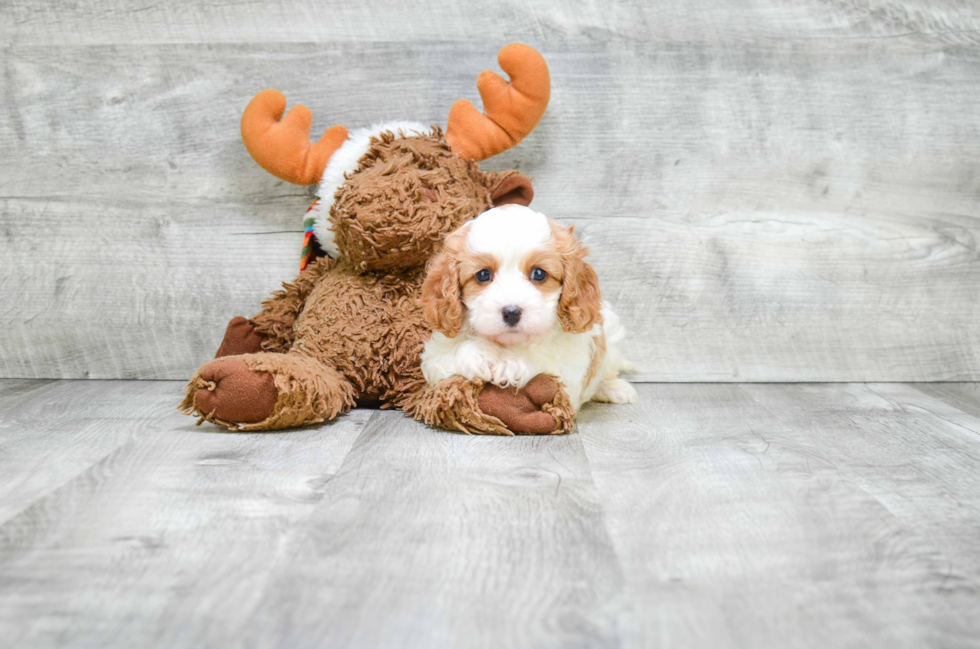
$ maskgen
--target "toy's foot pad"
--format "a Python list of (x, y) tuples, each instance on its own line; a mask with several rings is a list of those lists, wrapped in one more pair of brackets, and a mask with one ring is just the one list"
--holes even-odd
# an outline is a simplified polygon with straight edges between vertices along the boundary
[(498, 418), (514, 433), (539, 434), (552, 433), (558, 429), (559, 423), (553, 415), (542, 410), (541, 407), (552, 402), (557, 392), (557, 386), (552, 379), (544, 375), (538, 375), (522, 389), (512, 388), (503, 388), (490, 384), (485, 385), (479, 396), (478, 405), (483, 412)]
[(266, 339), (247, 318), (236, 316), (229, 321), (221, 344), (214, 358), (262, 352), (262, 342)]
[(256, 423), (267, 419), (273, 412), (277, 401), (278, 395), (273, 376), (266, 372), (252, 371), (240, 357), (231, 356), (214, 360), (204, 365), (199, 372), (200, 385), (195, 396), (196, 409), (202, 416), (235, 423)]

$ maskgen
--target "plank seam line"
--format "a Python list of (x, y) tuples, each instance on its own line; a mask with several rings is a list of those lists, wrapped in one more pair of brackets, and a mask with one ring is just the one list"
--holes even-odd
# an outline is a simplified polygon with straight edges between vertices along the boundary
[[(964, 430), (973, 437), (980, 438), (980, 429), (975, 430), (957, 422), (952, 421), (923, 406), (910, 406), (917, 408), (942, 421), (956, 428)], [(913, 386), (905, 383), (900, 384), (916, 392), (925, 398), (939, 402), (971, 419), (977, 419), (972, 415), (962, 410), (953, 405), (918, 390)], [(897, 402), (876, 390), (870, 384), (863, 384), (867, 389), (905, 413), (908, 411), (909, 406)]]

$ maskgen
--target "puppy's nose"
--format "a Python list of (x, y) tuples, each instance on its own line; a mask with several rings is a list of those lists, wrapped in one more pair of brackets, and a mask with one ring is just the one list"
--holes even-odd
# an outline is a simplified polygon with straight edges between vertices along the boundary
[(502, 310), (502, 317), (504, 321), (508, 326), (513, 327), (517, 325), (520, 320), (522, 313), (522, 308), (515, 306), (505, 306)]

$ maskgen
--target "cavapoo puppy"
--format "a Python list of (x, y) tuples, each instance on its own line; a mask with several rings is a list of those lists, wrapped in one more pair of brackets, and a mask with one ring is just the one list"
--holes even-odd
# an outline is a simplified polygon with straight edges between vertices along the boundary
[(637, 401), (637, 391), (618, 374), (631, 368), (620, 349), (625, 332), (616, 314), (602, 301), (598, 279), (592, 266), (584, 260), (589, 250), (566, 228), (527, 207), (509, 204), (486, 212), (449, 235), (442, 250), (430, 263), (422, 291), (423, 314), (434, 331), (422, 354), (421, 371), (431, 385), (455, 374), (505, 387), (523, 387), (540, 373), (559, 377), (575, 410), (589, 400), (627, 404)]

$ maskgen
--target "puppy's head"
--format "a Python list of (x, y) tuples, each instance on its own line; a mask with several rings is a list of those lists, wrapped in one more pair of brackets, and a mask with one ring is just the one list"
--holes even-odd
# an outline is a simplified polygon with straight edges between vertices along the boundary
[(557, 321), (566, 332), (583, 333), (601, 321), (601, 294), (595, 270), (585, 260), (588, 250), (573, 236), (571, 228), (565, 228), (528, 208), (516, 204), (487, 211), (449, 236), (442, 250), (430, 263), (422, 291), (423, 314), (430, 326), (450, 337), (455, 337), (466, 323), (479, 335), (505, 346), (525, 342), (551, 329)]

